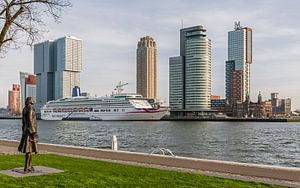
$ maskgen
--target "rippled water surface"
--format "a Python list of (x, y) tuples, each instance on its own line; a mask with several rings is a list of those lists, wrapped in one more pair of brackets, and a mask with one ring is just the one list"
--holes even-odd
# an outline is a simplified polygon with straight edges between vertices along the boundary
[[(211, 122), (157, 121), (126, 121), (122, 122), (118, 121), (38, 121), (39, 135), (41, 142), (80, 146), (86, 146), (98, 148), (110, 148), (112, 135), (117, 135), (119, 150), (134, 151), (149, 153), (154, 149), (158, 147), (170, 149), (175, 155), (209, 159), (215, 159), (231, 161), (288, 166), (300, 167), (300, 123), (256, 122)], [(20, 140), (21, 130), (21, 120), (0, 120), (0, 138)]]

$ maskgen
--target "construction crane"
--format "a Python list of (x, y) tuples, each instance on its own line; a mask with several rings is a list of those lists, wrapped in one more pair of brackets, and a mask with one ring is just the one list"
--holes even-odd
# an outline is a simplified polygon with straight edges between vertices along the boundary
[(116, 93), (119, 94), (124, 90), (123, 87), (129, 84), (127, 83), (123, 83), (120, 81), (117, 86), (116, 86), (114, 90), (118, 92)]

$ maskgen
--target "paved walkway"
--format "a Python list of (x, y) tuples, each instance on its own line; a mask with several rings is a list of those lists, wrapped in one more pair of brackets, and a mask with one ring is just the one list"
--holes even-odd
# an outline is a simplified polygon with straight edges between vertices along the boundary
[[(118, 163), (128, 164), (140, 166), (157, 168), (167, 170), (171, 170), (189, 172), (232, 179), (251, 181), (255, 181), (292, 187), (300, 187), (300, 168), (280, 167), (276, 166), (252, 164), (223, 161), (198, 159), (193, 158), (164, 156), (158, 155), (154, 155), (132, 152), (118, 151), (90, 148), (70, 146), (47, 144), (41, 144), (38, 145), (42, 153), (54, 153), (68, 156), (92, 159), (108, 161)], [(0, 154), (17, 154), (16, 150), (18, 143), (17, 141), (0, 140)]]
[(17, 152), (17, 149), (12, 147), (9, 147), (4, 145), (0, 145), (0, 154), (17, 154), (20, 152)]

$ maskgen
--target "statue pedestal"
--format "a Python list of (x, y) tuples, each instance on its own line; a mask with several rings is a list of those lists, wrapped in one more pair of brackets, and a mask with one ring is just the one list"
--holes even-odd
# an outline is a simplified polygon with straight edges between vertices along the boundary
[(16, 168), (8, 170), (4, 170), (0, 171), (0, 174), (2, 174), (14, 177), (20, 177), (37, 176), (49, 174), (56, 173), (61, 173), (65, 171), (57, 169), (56, 169), (48, 167), (42, 166), (34, 166), (35, 171), (24, 173), (24, 167), (20, 168)]

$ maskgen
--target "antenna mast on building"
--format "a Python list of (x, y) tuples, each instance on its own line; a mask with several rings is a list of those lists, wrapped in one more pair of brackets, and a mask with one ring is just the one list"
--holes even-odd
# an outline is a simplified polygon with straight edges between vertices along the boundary
[(240, 24), (240, 21), (236, 21), (235, 24), (235, 30), (243, 29), (242, 28)]
[(183, 29), (183, 19), (181, 19), (181, 29)]

